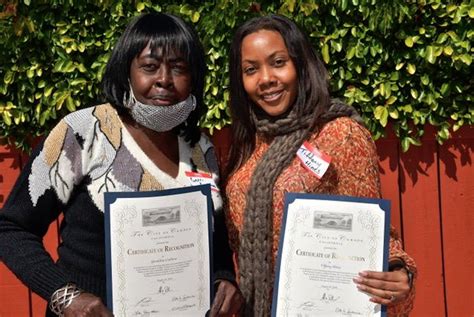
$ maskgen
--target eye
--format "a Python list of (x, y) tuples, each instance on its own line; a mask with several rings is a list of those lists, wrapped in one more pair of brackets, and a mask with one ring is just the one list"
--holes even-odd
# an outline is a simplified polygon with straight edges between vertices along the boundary
[(274, 63), (273, 63), (275, 67), (282, 67), (286, 64), (287, 60), (282, 58), (278, 58), (276, 59), (275, 59)]
[(153, 63), (148, 63), (150, 64), (145, 64), (141, 66), (142, 69), (147, 72), (153, 72), (157, 70), (158, 66), (157, 64)]
[(255, 68), (257, 67), (251, 66), (245, 66), (247, 67), (243, 67), (243, 73), (247, 75), (250, 75), (255, 73), (257, 69)]
[(178, 63), (174, 63), (171, 65), (173, 72), (180, 74), (183, 74), (188, 72), (189, 71), (187, 63), (183, 62), (176, 62)]

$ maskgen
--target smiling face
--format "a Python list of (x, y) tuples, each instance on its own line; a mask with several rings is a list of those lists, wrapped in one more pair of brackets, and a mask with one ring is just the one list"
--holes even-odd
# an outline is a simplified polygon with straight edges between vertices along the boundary
[(151, 50), (149, 44), (137, 57), (133, 59), (130, 69), (130, 82), (136, 99), (144, 104), (166, 106), (175, 104), (186, 99), (191, 92), (191, 73), (188, 64), (183, 57), (171, 51), (164, 53), (161, 49)]
[(286, 112), (294, 103), (297, 95), (298, 87), (298, 81), (295, 67), (289, 55), (288, 50), (282, 37), (279, 32), (268, 30), (260, 30), (244, 37), (241, 46), (241, 57), (242, 77), (244, 88), (250, 99), (270, 116), (277, 116)]

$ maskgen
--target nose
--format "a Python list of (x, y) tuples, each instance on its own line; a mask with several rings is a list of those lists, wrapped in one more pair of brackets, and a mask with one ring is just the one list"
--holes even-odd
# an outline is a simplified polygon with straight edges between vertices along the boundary
[(173, 86), (173, 79), (171, 75), (171, 70), (169, 66), (164, 63), (162, 63), (159, 68), (157, 72), (157, 76), (155, 84), (157, 87), (164, 88), (168, 88)]
[(261, 69), (259, 84), (263, 87), (272, 86), (276, 81), (276, 79), (271, 68), (267, 66), (262, 66)]

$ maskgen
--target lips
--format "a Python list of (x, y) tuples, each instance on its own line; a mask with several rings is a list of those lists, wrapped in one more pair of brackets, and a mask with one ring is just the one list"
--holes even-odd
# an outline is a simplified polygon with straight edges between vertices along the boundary
[(154, 105), (168, 105), (174, 103), (175, 98), (174, 95), (165, 94), (161, 94), (159, 95), (154, 95), (151, 99)]
[(279, 91), (274, 91), (263, 93), (260, 96), (261, 99), (266, 102), (272, 102), (278, 100), (282, 95), (284, 91), (285, 90), (277, 90)]

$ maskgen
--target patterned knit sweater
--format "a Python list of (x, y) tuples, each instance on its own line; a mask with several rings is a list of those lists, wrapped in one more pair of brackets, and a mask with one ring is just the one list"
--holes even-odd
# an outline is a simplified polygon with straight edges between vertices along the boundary
[[(115, 109), (109, 103), (73, 112), (62, 119), (35, 151), (16, 183), (0, 214), (0, 258), (32, 290), (48, 300), (54, 291), (68, 282), (75, 282), (79, 287), (101, 297), (105, 304), (105, 282), (104, 192), (119, 191), (147, 191), (181, 187), (193, 185), (184, 172), (191, 171), (210, 173), (218, 185), (217, 163), (212, 145), (204, 135), (193, 148), (179, 136), (179, 175), (174, 178), (160, 170), (140, 148), (124, 126)], [(214, 265), (215, 277), (233, 279), (232, 257), (227, 242), (227, 234), (222, 212), (214, 213)], [(61, 243), (58, 249), (59, 259), (56, 264), (44, 249), (42, 239), (51, 223), (62, 213), (64, 217), (60, 229)], [(212, 191), (215, 210), (222, 209), (222, 200), (218, 192)]]
[[(320, 180), (306, 169), (297, 156), (281, 174), (275, 183), (273, 195), (273, 244), (274, 262), (277, 255), (281, 224), (284, 207), (284, 196), (286, 192), (316, 193), (365, 197), (380, 197), (380, 183), (378, 171), (378, 162), (375, 145), (368, 131), (356, 122), (346, 117), (341, 117), (326, 124), (321, 128), (319, 133), (314, 133), (307, 141), (321, 152), (330, 156), (332, 160), (326, 172)], [(244, 213), (246, 202), (246, 196), (250, 183), (252, 174), (256, 166), (267, 150), (272, 140), (257, 134), (256, 141), (256, 148), (246, 163), (238, 170), (230, 176), (226, 186), (228, 204), (226, 211), (231, 247), (234, 251), (234, 263), (238, 263), (239, 236), (244, 222)], [(416, 272), (415, 262), (403, 251), (401, 242), (393, 228), (391, 232), (389, 258), (401, 257), (409, 267), (411, 272)], [(393, 316), (405, 316), (412, 308), (415, 290), (413, 286), (407, 300), (399, 304), (388, 307), (388, 315)]]

